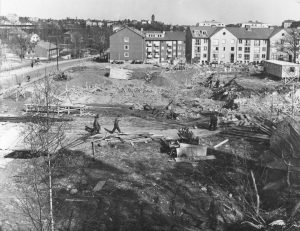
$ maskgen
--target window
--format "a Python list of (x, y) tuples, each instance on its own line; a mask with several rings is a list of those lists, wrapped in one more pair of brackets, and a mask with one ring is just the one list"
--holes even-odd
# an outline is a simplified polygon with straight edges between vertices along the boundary
[(246, 53), (250, 53), (250, 47), (245, 47), (244, 53), (245, 52)]
[(266, 55), (264, 54), (262, 54), (262, 58), (266, 58)]
[(251, 40), (246, 40), (245, 44), (246, 46), (250, 46), (251, 44)]
[(260, 57), (260, 55), (258, 54), (254, 54), (254, 59), (259, 59)]
[(219, 40), (213, 40), (212, 43), (212, 45), (219, 45)]
[(239, 47), (238, 50), (241, 51), (244, 49), (241, 47)]
[(260, 51), (259, 47), (254, 47), (253, 52), (255, 53), (259, 53)]
[(129, 57), (129, 52), (124, 52), (124, 57)]
[(227, 50), (225, 49), (227, 48), (223, 47), (223, 51)]
[(280, 42), (282, 44), (284, 44), (285, 41), (283, 40), (285, 39), (281, 39)]
[(178, 41), (178, 44), (181, 45), (182, 43), (182, 41)]
[(208, 43), (208, 39), (204, 39), (204, 43)]
[(207, 54), (203, 54), (203, 58), (207, 58)]
[(290, 67), (290, 72), (295, 72), (295, 67)]
[(243, 40), (239, 40), (239, 44), (242, 44), (243, 42)]
[(218, 51), (219, 49), (219, 47), (215, 47), (215, 50)]
[(129, 37), (124, 37), (124, 42), (129, 42)]
[(205, 51), (206, 51), (208, 47), (206, 46), (203, 47)]
[(242, 54), (240, 54), (239, 53), (238, 58), (242, 58)]
[(254, 46), (260, 46), (260, 41), (258, 40), (254, 40)]
[(178, 52), (178, 55), (181, 55), (181, 52)]
[(218, 54), (213, 54), (213, 59), (218, 59)]
[(226, 35), (226, 32), (223, 32), (223, 35)]
[(195, 45), (200, 45), (200, 39), (196, 39)]
[(234, 51), (234, 47), (231, 47), (231, 51)]
[(244, 60), (250, 60), (250, 55), (249, 54), (245, 54), (244, 56)]
[(124, 45), (124, 50), (129, 50), (129, 45)]
[(224, 38), (222, 41), (222, 44), (226, 44), (226, 40)]
[(231, 44), (234, 44), (235, 42), (235, 40), (231, 40)]
[(201, 52), (201, 47), (197, 47), (196, 51), (199, 52)]
[(262, 47), (262, 51), (266, 51), (266, 47)]

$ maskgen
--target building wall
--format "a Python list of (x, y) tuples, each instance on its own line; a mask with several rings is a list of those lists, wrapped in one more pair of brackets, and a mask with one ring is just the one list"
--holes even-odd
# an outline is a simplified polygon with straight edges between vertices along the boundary
[(266, 62), (264, 64), (265, 71), (269, 74), (282, 78), (289, 78), (298, 77), (299, 75), (299, 66), (293, 65), (283, 65)]
[(209, 59), (209, 39), (207, 38), (193, 38), (191, 42), (192, 46), (192, 55), (191, 57), (192, 63), (198, 63), (205, 64)]
[(222, 29), (216, 33), (210, 38), (211, 46), (209, 58), (210, 58), (209, 62), (227, 63), (231, 62), (232, 63), (236, 62), (236, 48), (237, 38), (230, 32), (226, 29)]
[(237, 40), (237, 62), (245, 63), (254, 62), (260, 62), (267, 59), (268, 40), (258, 40), (244, 39), (241, 39)]
[(185, 58), (185, 41), (169, 40), (170, 41), (164, 40), (149, 40), (145, 39), (146, 47), (146, 58), (149, 62), (151, 60), (156, 62), (169, 61), (176, 58)]
[(126, 61), (131, 60), (144, 60), (145, 58), (145, 43), (143, 37), (139, 35), (131, 30), (127, 28), (124, 28), (111, 36), (110, 39), (110, 60), (122, 60)]
[(281, 45), (277, 45), (283, 40), (284, 40), (287, 33), (285, 30), (280, 30), (279, 32), (272, 36), (269, 40), (268, 58), (268, 59), (272, 60), (276, 60), (291, 61), (289, 55), (285, 53), (279, 51), (278, 49), (280, 46)]
[(185, 51), (186, 55), (186, 59), (188, 63), (192, 63), (192, 35), (190, 29), (187, 29), (186, 36), (186, 46)]

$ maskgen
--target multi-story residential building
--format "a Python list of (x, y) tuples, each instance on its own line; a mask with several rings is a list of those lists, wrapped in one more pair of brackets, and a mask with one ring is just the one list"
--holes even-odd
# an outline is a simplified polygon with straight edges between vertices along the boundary
[(253, 62), (257, 63), (267, 59), (268, 41), (270, 37), (274, 30), (267, 28), (251, 28), (253, 29), (247, 28), (240, 28), (228, 27), (227, 29), (237, 38), (236, 55), (236, 61), (242, 63), (246, 63)]
[[(289, 29), (278, 28), (280, 29), (275, 29), (269, 39), (268, 55), (268, 59), (275, 60), (279, 60), (292, 62), (293, 58), (293, 54), (291, 53), (283, 52), (281, 48), (282, 48), (285, 46), (291, 46), (291, 44), (286, 44), (288, 39), (287, 38), (289, 33)], [(299, 59), (300, 58), (296, 57), (296, 61), (299, 61)], [(299, 56), (299, 55), (300, 54), (296, 55)]]
[(198, 26), (202, 26), (217, 27), (225, 27), (225, 24), (224, 23), (213, 20), (211, 21), (206, 21), (198, 23)]
[(240, 27), (249, 28), (269, 28), (270, 26), (269, 24), (260, 22), (258, 21), (249, 21), (244, 23), (240, 23), (236, 24)]
[(190, 27), (187, 29), (186, 36), (186, 58), (189, 63), (200, 63), (204, 64), (209, 62), (210, 36), (215, 32), (219, 30), (220, 30), (220, 28), (214, 27), (208, 27), (204, 26), (206, 27)]
[(290, 28), (293, 22), (296, 22), (293, 20), (284, 20), (282, 23), (282, 27), (285, 28)]
[(165, 32), (165, 31), (161, 32), (157, 31), (145, 31), (144, 34), (145, 34), (146, 48), (146, 58), (148, 61), (152, 60), (156, 62), (159, 62), (172, 60), (176, 58), (185, 58), (185, 33), (183, 32), (175, 32), (169, 31)]
[(168, 61), (177, 58), (185, 58), (185, 32), (173, 32), (169, 31), (165, 32), (155, 31), (139, 31), (128, 27), (124, 27), (119, 30), (110, 37), (110, 60), (135, 60), (150, 61), (159, 62)]
[(228, 29), (224, 28), (220, 28), (214, 32), (210, 37), (210, 41), (209, 58), (212, 62), (221, 63), (232, 63), (236, 62), (236, 47), (237, 39)]
[(118, 31), (110, 36), (110, 59), (113, 60), (122, 60), (126, 61), (133, 60), (145, 60), (145, 35), (141, 31), (128, 27), (124, 27)]

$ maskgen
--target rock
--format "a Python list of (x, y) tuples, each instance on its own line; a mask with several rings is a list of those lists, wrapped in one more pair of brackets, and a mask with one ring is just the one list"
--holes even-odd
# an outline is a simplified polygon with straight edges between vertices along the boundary
[(78, 193), (78, 190), (76, 188), (72, 188), (74, 189), (71, 189), (70, 194), (73, 194), (71, 195)]
[(98, 192), (98, 191), (102, 190), (103, 186), (105, 185), (106, 181), (99, 181), (93, 189), (94, 192)]
[(285, 226), (286, 225), (284, 221), (282, 220), (277, 220), (272, 222), (268, 225), (271, 226)]

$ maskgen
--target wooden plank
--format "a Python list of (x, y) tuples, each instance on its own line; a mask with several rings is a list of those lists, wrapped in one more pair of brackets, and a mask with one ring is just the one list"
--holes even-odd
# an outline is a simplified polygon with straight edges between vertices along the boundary
[(208, 155), (210, 156), (204, 156), (190, 157), (186, 158), (180, 157), (176, 157), (175, 160), (177, 162), (185, 162), (189, 163), (192, 162), (196, 162), (208, 160), (214, 160), (217, 158), (213, 155)]

